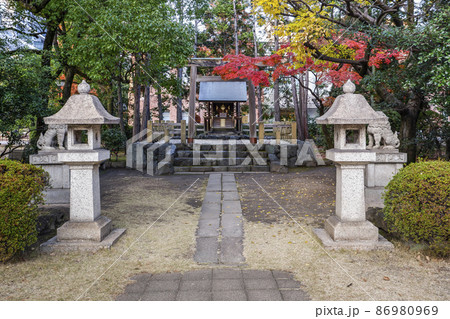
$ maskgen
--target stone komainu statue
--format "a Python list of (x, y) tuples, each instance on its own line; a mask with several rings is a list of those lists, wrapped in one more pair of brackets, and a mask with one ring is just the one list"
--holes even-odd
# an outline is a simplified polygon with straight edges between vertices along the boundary
[(385, 118), (385, 121), (381, 123), (371, 124), (368, 125), (367, 131), (369, 139), (369, 143), (367, 147), (369, 149), (397, 149), (400, 145), (400, 141), (398, 137), (398, 133), (392, 131), (387, 117), (380, 111), (376, 113), (382, 114)]
[(41, 134), (37, 143), (37, 147), (42, 150), (52, 150), (57, 149), (54, 142), (54, 138), (57, 137), (57, 141), (58, 149), (65, 149), (64, 144), (65, 137), (67, 130), (67, 125), (49, 125), (47, 130), (45, 134)]

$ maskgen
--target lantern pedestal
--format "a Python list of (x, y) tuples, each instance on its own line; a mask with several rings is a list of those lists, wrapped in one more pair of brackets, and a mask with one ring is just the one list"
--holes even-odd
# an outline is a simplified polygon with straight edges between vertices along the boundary
[(57, 236), (49, 241), (40, 246), (44, 252), (55, 251), (64, 251), (83, 250), (94, 251), (104, 248), (110, 248), (119, 238), (125, 231), (125, 229), (112, 229), (112, 223), (110, 219), (101, 215), (100, 194), (99, 165), (110, 157), (109, 150), (100, 149), (96, 150), (76, 151), (64, 151), (58, 154), (58, 161), (68, 165), (70, 170), (70, 220), (57, 229)]
[(324, 229), (315, 229), (314, 232), (322, 242), (325, 248), (334, 249), (348, 248), (365, 250), (382, 249), (390, 249), (394, 246), (378, 234), (378, 229), (370, 222), (366, 220), (365, 211), (365, 196), (364, 173), (366, 165), (376, 159), (376, 153), (365, 150), (350, 150), (332, 149), (326, 151), (326, 158), (335, 162), (336, 168), (336, 214), (328, 218), (325, 222)]
[(365, 173), (365, 186), (366, 210), (370, 208), (384, 208), (384, 201), (382, 197), (386, 187), (393, 177), (403, 166), (407, 161), (407, 153), (401, 153), (396, 149), (392, 150), (392, 149), (385, 150), (385, 149), (370, 150), (376, 154), (376, 160), (367, 165)]

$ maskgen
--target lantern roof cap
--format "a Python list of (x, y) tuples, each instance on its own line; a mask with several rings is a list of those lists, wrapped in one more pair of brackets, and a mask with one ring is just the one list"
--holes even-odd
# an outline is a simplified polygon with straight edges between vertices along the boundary
[(89, 94), (90, 90), (90, 86), (84, 79), (78, 86), (78, 94), (72, 95), (61, 109), (54, 115), (44, 118), (45, 124), (72, 124), (79, 125), (84, 124), (88, 125), (97, 124), (119, 124), (119, 118), (113, 116), (107, 112), (99, 100), (95, 95)]
[(323, 115), (316, 119), (316, 124), (367, 124), (385, 121), (385, 117), (376, 112), (367, 102), (363, 95), (359, 94), (354, 94), (356, 88), (355, 84), (348, 80), (343, 87), (344, 94), (338, 96), (328, 111)]

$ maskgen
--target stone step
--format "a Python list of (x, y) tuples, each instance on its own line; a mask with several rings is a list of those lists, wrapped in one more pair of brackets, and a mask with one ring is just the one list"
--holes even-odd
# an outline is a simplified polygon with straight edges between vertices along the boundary
[(236, 165), (238, 166), (175, 166), (174, 169), (175, 174), (192, 173), (197, 173), (218, 172), (238, 172), (236, 173), (245, 172), (270, 172), (270, 166), (242, 166)]
[[(200, 158), (200, 162), (198, 166), (230, 166), (230, 160), (227, 158), (222, 159), (208, 158)], [(174, 166), (194, 166), (194, 159), (191, 157), (176, 157), (174, 160)], [(255, 159), (251, 158), (250, 159), (244, 158), (236, 158), (234, 162), (237, 165), (241, 165), (245, 162), (248, 165), (253, 165), (264, 164)], [(262, 159), (265, 165), (267, 164), (267, 160)]]
[[(200, 144), (200, 150), (203, 151), (213, 151), (217, 149), (218, 147), (222, 147), (222, 150), (227, 151), (229, 150), (230, 145), (225, 142), (219, 146), (216, 144), (204, 142)], [(231, 144), (233, 148), (234, 149), (238, 152), (245, 152), (249, 151), (246, 145), (241, 143), (236, 143), (238, 144)], [(179, 143), (176, 143), (177, 151), (184, 150), (188, 151), (192, 151), (192, 145), (188, 145)], [(262, 144), (260, 147), (260, 151), (264, 151), (264, 147)]]
[[(203, 158), (215, 157), (224, 158), (228, 158), (230, 154), (230, 151), (226, 150), (219, 151), (213, 150), (201, 150), (200, 153), (200, 157)], [(194, 151), (190, 150), (177, 150), (176, 155), (176, 156), (181, 157), (193, 157)], [(238, 151), (234, 152), (235, 156), (238, 157), (244, 158), (250, 155), (250, 152), (246, 151)], [(267, 158), (268, 157), (268, 153), (264, 151), (258, 151), (259, 155), (263, 158)]]

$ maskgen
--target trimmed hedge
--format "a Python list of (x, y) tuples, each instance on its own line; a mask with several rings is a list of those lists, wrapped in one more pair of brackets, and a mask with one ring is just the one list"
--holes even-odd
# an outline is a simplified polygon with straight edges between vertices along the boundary
[(48, 184), (48, 174), (42, 169), (29, 164), (23, 164), (19, 162), (10, 160), (0, 160), (0, 262), (6, 261), (13, 257), (16, 253), (23, 251), (26, 247), (37, 241), (36, 222), (38, 205), (43, 202), (43, 191)]
[(399, 234), (403, 239), (412, 240), (417, 243), (426, 243), (432, 252), (438, 255), (448, 256), (450, 251), (449, 241), (450, 237), (450, 162), (438, 160), (439, 161), (422, 161), (408, 165), (398, 172), (386, 187), (386, 192), (384, 196), (384, 218), (388, 226), (389, 231)]

